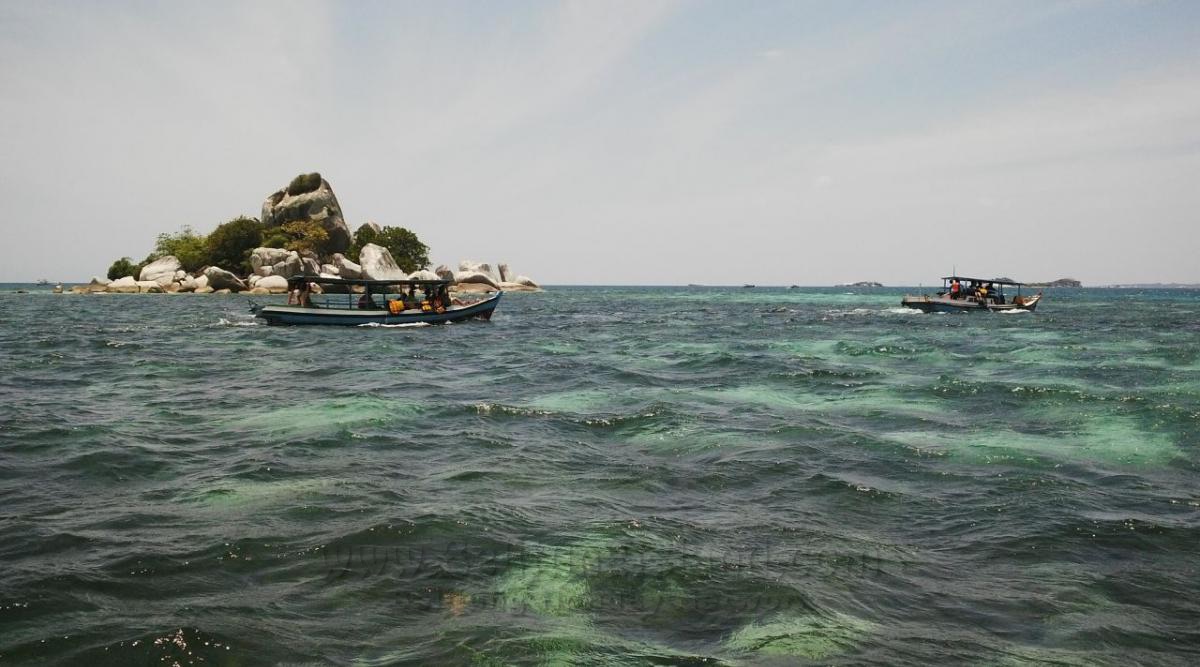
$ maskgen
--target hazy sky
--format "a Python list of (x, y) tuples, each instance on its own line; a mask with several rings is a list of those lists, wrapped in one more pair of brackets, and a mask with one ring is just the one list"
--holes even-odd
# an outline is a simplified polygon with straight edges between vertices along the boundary
[(779, 2), (515, 2), (45, 2), (2, 0), (0, 9), (0, 280), (86, 280), (120, 256), (145, 257), (157, 233), (190, 225), (203, 233), (238, 214), (258, 215), (264, 198), (300, 172), (318, 170), (332, 183), (352, 229), (367, 220), (412, 228), (432, 249), (433, 262), (502, 261), (544, 283), (815, 284), (871, 279), (893, 284), (927, 283), (949, 270), (1030, 280), (1072, 276), (1089, 283), (1200, 280), (1200, 1)]

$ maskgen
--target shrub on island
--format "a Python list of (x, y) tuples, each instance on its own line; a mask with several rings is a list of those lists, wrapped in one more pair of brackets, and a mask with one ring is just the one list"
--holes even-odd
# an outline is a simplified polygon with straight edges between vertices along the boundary
[(291, 181), (286, 190), (287, 196), (296, 196), (315, 191), (321, 186), (322, 178), (319, 173), (312, 173), (298, 175)]
[(264, 225), (257, 219), (245, 216), (240, 216), (218, 226), (206, 239), (207, 258), (205, 264), (226, 267), (249, 274), (251, 268), (249, 258), (253, 249), (263, 245)]
[(190, 226), (186, 225), (176, 234), (162, 233), (158, 235), (154, 251), (147, 259), (147, 263), (168, 256), (176, 256), (185, 271), (194, 272), (211, 263), (208, 258), (208, 249), (205, 236), (196, 234)]
[(109, 280), (116, 280), (126, 277), (131, 277), (136, 278), (140, 270), (139, 266), (133, 263), (130, 257), (122, 257), (111, 264), (106, 275)]
[(310, 251), (322, 255), (328, 252), (329, 233), (318, 223), (310, 220), (299, 220), (284, 224), (280, 228), (289, 240), (283, 247), (288, 250), (301, 251)]

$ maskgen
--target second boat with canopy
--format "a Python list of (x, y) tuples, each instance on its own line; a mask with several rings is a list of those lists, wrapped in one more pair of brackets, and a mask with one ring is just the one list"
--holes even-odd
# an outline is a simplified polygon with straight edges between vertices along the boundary
[[(905, 295), (901, 302), (903, 306), (927, 312), (959, 312), (982, 311), (994, 312), (1011, 311), (1033, 311), (1041, 300), (1042, 292), (1029, 296), (1022, 295), (1022, 283), (1003, 278), (985, 279), (961, 276), (943, 276), (943, 289), (934, 295)], [(1009, 296), (1005, 294), (1005, 287), (1016, 287), (1016, 294)]]

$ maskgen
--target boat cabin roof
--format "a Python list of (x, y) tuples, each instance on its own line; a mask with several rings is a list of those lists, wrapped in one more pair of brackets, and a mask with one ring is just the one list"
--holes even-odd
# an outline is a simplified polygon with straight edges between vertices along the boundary
[(396, 285), (426, 287), (436, 287), (450, 284), (449, 280), (378, 280), (339, 278), (319, 276), (306, 276), (295, 276), (288, 279), (289, 287), (296, 287), (303, 283), (350, 285), (356, 285), (368, 287), (389, 286)]
[(1001, 285), (1023, 286), (1024, 283), (1005, 279), (995, 278), (983, 278), (960, 276), (948, 276), (941, 279), (945, 281), (957, 280), (962, 281), (970, 281), (976, 283), (991, 283)]

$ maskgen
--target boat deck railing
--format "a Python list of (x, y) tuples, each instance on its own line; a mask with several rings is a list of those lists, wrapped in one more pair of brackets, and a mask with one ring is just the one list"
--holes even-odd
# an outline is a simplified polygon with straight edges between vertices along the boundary
[(373, 293), (369, 295), (370, 303), (360, 306), (360, 301), (365, 295), (361, 293), (327, 293), (321, 294), (313, 294), (309, 296), (309, 302), (314, 308), (365, 310), (387, 310), (389, 301), (403, 298), (407, 304), (418, 303), (431, 297), (417, 291), (416, 296), (410, 296), (406, 293)]

